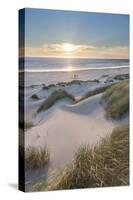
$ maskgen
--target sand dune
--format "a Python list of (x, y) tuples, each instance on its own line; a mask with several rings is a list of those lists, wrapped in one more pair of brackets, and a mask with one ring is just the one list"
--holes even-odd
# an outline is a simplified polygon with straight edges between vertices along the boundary
[(61, 108), (55, 109), (45, 122), (27, 131), (25, 140), (27, 145), (42, 146), (46, 144), (50, 151), (51, 161), (50, 166), (50, 170), (56, 169), (64, 166), (69, 163), (72, 159), (77, 148), (82, 144), (86, 144), (93, 145), (97, 143), (100, 139), (106, 135), (111, 133), (112, 129), (120, 123), (112, 120), (106, 120), (104, 116), (105, 112), (103, 107), (101, 104), (101, 93), (100, 95), (96, 95), (74, 105), (68, 105)]
[[(50, 164), (47, 169), (28, 170), (25, 175), (27, 186), (41, 180), (45, 180), (50, 177), (53, 171), (67, 166), (65, 164), (69, 164), (73, 158), (75, 153), (80, 145), (85, 144), (92, 146), (99, 142), (101, 138), (103, 138), (112, 132), (113, 128), (123, 123), (128, 122), (128, 116), (118, 121), (114, 120), (108, 120), (104, 117), (105, 113), (101, 99), (101, 94), (90, 97), (78, 103), (74, 104), (70, 100), (66, 99), (58, 101), (47, 110), (43, 111), (39, 113), (36, 112), (40, 106), (55, 90), (62, 89), (74, 96), (76, 100), (77, 100), (84, 96), (87, 92), (106, 85), (111, 84), (113, 79), (113, 83), (118, 81), (113, 78), (115, 75), (126, 74), (129, 72), (129, 68), (122, 68), (124, 69), (95, 70), (76, 72), (78, 80), (91, 80), (98, 79), (100, 82), (85, 82), (81, 84), (76, 84), (61, 86), (57, 83), (64, 82), (68, 82), (73, 81), (74, 74), (73, 72), (65, 73), (67, 72), (53, 73), (26, 73), (26, 80), (25, 84), (26, 88), (25, 93), (25, 122), (32, 122), (35, 126), (25, 132), (25, 145), (28, 146), (29, 145), (38, 147), (42, 146), (47, 145), (50, 153)], [(50, 84), (55, 84), (55, 86), (48, 89), (43, 88), (44, 82), (46, 86)], [(39, 101), (31, 98), (34, 93), (39, 97)]]
[(103, 111), (103, 108), (101, 108), (102, 99), (101, 98), (102, 94), (97, 94), (99, 95), (96, 95), (81, 101), (73, 105), (68, 105), (64, 107), (65, 110), (79, 114), (88, 115), (89, 115), (94, 112), (94, 114), (96, 110), (99, 109)]

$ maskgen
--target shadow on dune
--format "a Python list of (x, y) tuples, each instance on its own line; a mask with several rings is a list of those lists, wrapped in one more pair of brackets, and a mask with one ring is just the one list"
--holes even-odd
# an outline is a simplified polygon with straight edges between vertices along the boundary
[(88, 115), (95, 111), (98, 107), (99, 109), (99, 104), (101, 104), (101, 94), (100, 94), (93, 96), (81, 101), (82, 102), (77, 103), (73, 105), (69, 105), (65, 106), (64, 107), (63, 109), (67, 111), (77, 113), (77, 114)]
[(26, 189), (28, 190), (28, 188), (29, 188), (34, 184), (35, 184), (39, 181), (47, 181), (48, 175), (48, 166), (44, 167), (46, 168), (36, 169), (32, 169), (31, 171), (31, 169), (26, 171), (25, 174)]

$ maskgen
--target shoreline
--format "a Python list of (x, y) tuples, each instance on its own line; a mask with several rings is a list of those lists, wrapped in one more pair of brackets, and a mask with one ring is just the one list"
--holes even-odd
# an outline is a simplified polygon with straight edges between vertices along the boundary
[(77, 69), (79, 68), (68, 69), (70, 68), (62, 69), (49, 69), (51, 70), (47, 69), (38, 69), (40, 70), (35, 69), (31, 69), (19, 70), (19, 73), (25, 73), (23, 72), (28, 73), (49, 73), (64, 72), (68, 73), (71, 72), (79, 72), (86, 71), (105, 70), (121, 69), (129, 68), (131, 66), (127, 65), (123, 65), (125, 66), (118, 66), (102, 67), (95, 67), (81, 68)]

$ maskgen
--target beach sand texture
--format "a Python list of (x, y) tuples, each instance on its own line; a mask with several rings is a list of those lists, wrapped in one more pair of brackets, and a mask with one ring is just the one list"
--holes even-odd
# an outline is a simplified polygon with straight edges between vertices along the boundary
[[(101, 141), (101, 139), (110, 134), (114, 128), (122, 124), (128, 123), (128, 115), (119, 120), (108, 119), (105, 117), (105, 113), (104, 104), (102, 98), (103, 93), (92, 96), (85, 99), (76, 103), (70, 99), (66, 98), (60, 100), (56, 102), (48, 109), (37, 114), (37, 110), (44, 101), (56, 90), (62, 89), (67, 92), (71, 95), (77, 100), (81, 98), (85, 95), (87, 91), (92, 91), (98, 88), (112, 84), (113, 83), (109, 81), (118, 82), (113, 77), (120, 74), (128, 74), (129, 69), (123, 69), (119, 70), (115, 70), (106, 72), (101, 70), (99, 75), (98, 71), (95, 75), (91, 72), (84, 73), (84, 77), (82, 77), (83, 82), (80, 84), (76, 84), (68, 85), (67, 83), (63, 87), (57, 84), (61, 82), (63, 77), (58, 74), (58, 80), (56, 75), (56, 84), (48, 89), (43, 89), (41, 84), (33, 86), (26, 86), (25, 93), (25, 118), (26, 122), (31, 122), (35, 125), (25, 131), (25, 147), (32, 146), (39, 147), (37, 148), (47, 146), (50, 154), (50, 162), (48, 168), (43, 169), (30, 170), (26, 171), (26, 181), (27, 187), (39, 181), (48, 180), (52, 173), (58, 169), (62, 169), (71, 163), (78, 148), (83, 144), (93, 146)], [(98, 81), (90, 81), (86, 82), (88, 74), (89, 74), (92, 80), (96, 80), (98, 76)], [(36, 93), (39, 99), (32, 99), (31, 96)], [(46, 79), (44, 78), (44, 84)]]
[(105, 113), (103, 106), (101, 104), (101, 94), (86, 99), (74, 105), (66, 105), (62, 107), (56, 105), (54, 112), (52, 107), (52, 115), (47, 116), (47, 120), (41, 124), (28, 130), (25, 137), (26, 146), (31, 145), (38, 146), (36, 147), (47, 145), (50, 151), (50, 158), (51, 158), (49, 170), (54, 170), (64, 166), (69, 163), (73, 159), (74, 153), (78, 147), (82, 144), (88, 144), (91, 146), (96, 144), (102, 138), (108, 134), (110, 134), (113, 128), (124, 121), (128, 121), (128, 118), (124, 119), (121, 121), (108, 120), (104, 117)]

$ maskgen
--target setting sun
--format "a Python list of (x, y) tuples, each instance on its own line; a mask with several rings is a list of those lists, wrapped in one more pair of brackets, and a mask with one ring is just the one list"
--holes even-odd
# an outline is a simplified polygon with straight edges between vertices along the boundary
[(73, 44), (69, 43), (64, 43), (63, 46), (63, 50), (66, 52), (70, 52), (74, 51), (74, 47)]

